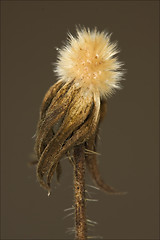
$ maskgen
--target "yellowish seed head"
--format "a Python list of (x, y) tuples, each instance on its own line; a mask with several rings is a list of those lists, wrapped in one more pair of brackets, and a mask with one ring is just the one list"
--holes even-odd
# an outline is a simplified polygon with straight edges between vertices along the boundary
[(100, 97), (109, 96), (115, 90), (113, 89), (119, 88), (119, 82), (122, 76), (122, 72), (120, 68), (122, 64), (114, 57), (118, 52), (116, 45), (110, 42), (110, 36), (104, 32), (98, 32), (96, 29), (92, 31), (88, 29), (84, 29), (82, 30), (77, 30), (77, 36), (73, 37), (70, 33), (69, 35), (69, 40), (67, 44), (63, 48), (59, 50), (58, 60), (55, 72), (56, 72), (59, 78), (66, 82), (74, 79), (77, 86), (81, 86), (85, 89), (91, 90), (92, 92), (99, 91)]

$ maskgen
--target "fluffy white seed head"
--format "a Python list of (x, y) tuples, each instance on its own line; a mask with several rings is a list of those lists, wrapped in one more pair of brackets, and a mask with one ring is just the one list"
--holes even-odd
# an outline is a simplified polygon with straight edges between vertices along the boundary
[(112, 94), (116, 88), (120, 88), (119, 83), (122, 77), (121, 64), (115, 56), (118, 52), (116, 43), (110, 43), (110, 37), (107, 33), (103, 32), (98, 32), (96, 29), (92, 31), (88, 29), (83, 29), (81, 30), (77, 30), (77, 36), (75, 37), (69, 34), (68, 42), (63, 48), (59, 50), (58, 60), (56, 64), (56, 69), (55, 71), (60, 79), (66, 82), (74, 79), (77, 86), (81, 86), (82, 88), (91, 90), (93, 92), (99, 92), (100, 97), (108, 96)]

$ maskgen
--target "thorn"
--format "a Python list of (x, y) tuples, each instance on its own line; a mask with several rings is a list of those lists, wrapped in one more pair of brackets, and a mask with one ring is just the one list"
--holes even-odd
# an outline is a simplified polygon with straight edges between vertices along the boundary
[(87, 190), (84, 191), (88, 194), (88, 195), (91, 199), (91, 195), (89, 191)]
[(74, 214), (74, 212), (72, 213), (70, 213), (63, 218), (64, 219), (65, 219), (70, 216)]
[(73, 227), (71, 227), (67, 229), (66, 232), (66, 233), (71, 235), (71, 234), (75, 233), (75, 228)]
[(91, 154), (102, 155), (100, 153), (87, 149), (85, 149), (85, 151), (87, 154)]
[(66, 234), (67, 233), (71, 234), (75, 232), (75, 227), (70, 227), (66, 230)]
[(86, 198), (86, 201), (92, 201), (90, 202), (94, 201), (92, 202), (98, 202), (100, 200), (96, 199), (90, 199)]
[(97, 222), (89, 219), (87, 219), (87, 223), (88, 222), (92, 224), (96, 224), (94, 225), (99, 224)]
[(51, 194), (51, 191), (49, 189), (48, 194), (48, 198)]
[(92, 185), (86, 184), (86, 186), (90, 187), (97, 190), (99, 190), (101, 189), (97, 187)]
[(74, 206), (71, 207), (63, 210), (66, 211), (64, 212), (69, 211), (74, 209)]
[(103, 237), (101, 236), (88, 236), (87, 239), (103, 239)]
[(32, 139), (36, 137), (36, 132), (32, 137)]
[(70, 152), (67, 152), (67, 157), (73, 166), (74, 166), (74, 162), (73, 155), (70, 154)]
[(95, 225), (90, 223), (87, 223), (88, 226), (95, 227)]

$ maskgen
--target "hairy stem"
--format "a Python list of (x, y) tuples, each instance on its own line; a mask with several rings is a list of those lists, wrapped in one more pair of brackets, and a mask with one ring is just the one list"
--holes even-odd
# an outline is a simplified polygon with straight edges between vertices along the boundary
[(85, 194), (85, 160), (84, 145), (79, 145), (74, 147), (74, 181), (75, 201), (75, 239), (78, 240), (86, 240), (87, 238), (87, 234), (86, 217), (86, 213)]

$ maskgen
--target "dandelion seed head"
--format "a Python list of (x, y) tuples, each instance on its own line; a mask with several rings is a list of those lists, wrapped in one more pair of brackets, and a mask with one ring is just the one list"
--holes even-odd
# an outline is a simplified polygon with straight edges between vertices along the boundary
[(92, 92), (99, 91), (100, 96), (108, 96), (112, 94), (114, 90), (120, 88), (119, 83), (122, 77), (123, 73), (121, 69), (122, 63), (118, 61), (115, 55), (119, 52), (116, 43), (111, 43), (110, 39), (110, 35), (104, 32), (100, 32), (95, 29), (91, 31), (85, 28), (81, 30), (77, 30), (76, 36), (74, 38), (69, 32), (68, 38), (68, 42), (63, 48), (59, 50), (58, 60), (56, 64), (56, 69), (55, 71), (60, 79), (66, 82), (74, 79), (77, 84), (77, 86), (81, 86), (82, 88), (91, 90)]

